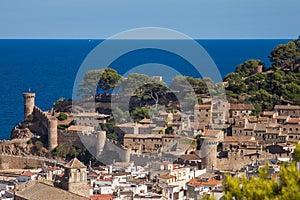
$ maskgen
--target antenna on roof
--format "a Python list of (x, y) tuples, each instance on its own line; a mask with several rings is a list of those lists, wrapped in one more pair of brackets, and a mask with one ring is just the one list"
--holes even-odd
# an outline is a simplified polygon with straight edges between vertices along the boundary
[(29, 88), (28, 90), (30, 94), (31, 90), (31, 89)]

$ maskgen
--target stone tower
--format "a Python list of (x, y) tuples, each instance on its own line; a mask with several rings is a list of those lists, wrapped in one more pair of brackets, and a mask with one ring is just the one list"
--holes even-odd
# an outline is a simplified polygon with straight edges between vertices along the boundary
[(89, 187), (87, 181), (87, 177), (86, 166), (81, 163), (77, 158), (74, 158), (68, 163), (64, 166), (65, 169), (64, 174), (61, 180), (62, 182), (62, 187), (63, 189), (81, 196), (88, 197), (89, 199)]
[(26, 117), (32, 114), (35, 104), (35, 93), (31, 93), (30, 92), (26, 93), (23, 93), (24, 103), (24, 119), (26, 119)]
[(57, 136), (58, 138), (57, 131), (57, 119), (53, 116), (48, 119), (48, 125), (47, 123), (48, 129), (48, 148), (50, 151), (54, 149), (58, 146), (58, 141)]
[(217, 146), (219, 142), (220, 139), (216, 137), (202, 137), (201, 140), (202, 145), (201, 146), (201, 155), (202, 164), (201, 162), (202, 168), (202, 169), (206, 168), (209, 172), (210, 171), (217, 166)]
[(106, 131), (97, 131), (97, 137), (96, 152), (96, 158), (102, 155), (103, 151), (106, 141)]
[(262, 73), (263, 67), (263, 65), (258, 65), (255, 69), (255, 73)]

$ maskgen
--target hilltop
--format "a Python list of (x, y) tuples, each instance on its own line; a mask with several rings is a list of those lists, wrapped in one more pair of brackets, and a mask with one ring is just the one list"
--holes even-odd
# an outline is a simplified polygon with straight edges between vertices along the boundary
[(231, 73), (224, 77), (224, 81), (226, 86), (226, 94), (229, 101), (236, 103), (252, 103), (255, 107), (257, 114), (263, 110), (270, 110), (277, 104), (291, 104), (300, 105), (300, 51), (299, 53), (300, 45), (300, 39), (291, 41), (286, 44), (281, 44), (274, 48), (269, 57), (272, 64), (269, 68), (266, 68), (260, 60), (249, 60), (237, 66), (235, 72)]

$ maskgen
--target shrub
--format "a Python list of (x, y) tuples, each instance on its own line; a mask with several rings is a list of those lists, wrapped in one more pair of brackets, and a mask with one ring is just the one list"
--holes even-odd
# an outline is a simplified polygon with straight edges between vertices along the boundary
[(67, 119), (68, 117), (69, 116), (65, 113), (61, 112), (58, 117), (58, 120), (62, 121)]
[(27, 144), (32, 144), (32, 140), (30, 138), (28, 141), (27, 139)]
[(27, 116), (25, 120), (27, 122), (32, 122), (34, 118), (32, 114), (31, 114)]
[(36, 149), (39, 151), (43, 148), (43, 143), (40, 141), (36, 141), (35, 144)]
[(57, 128), (61, 130), (64, 130), (70, 126), (71, 125), (65, 124), (58, 124)]

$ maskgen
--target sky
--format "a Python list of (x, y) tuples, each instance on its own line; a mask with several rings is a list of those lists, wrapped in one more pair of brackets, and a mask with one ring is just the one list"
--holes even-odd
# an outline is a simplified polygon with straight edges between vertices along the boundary
[(0, 39), (13, 38), (75, 38), (104, 39), (120, 32), (135, 28), (148, 27), (160, 27), (173, 29), (183, 33), (193, 38), (202, 39), (239, 39), (243, 38), (252, 39), (278, 39), (280, 38), (291, 39), (297, 38), (300, 34), (300, 26), (298, 25), (300, 17), (300, 0), (294, 0), (184, 0), (75, 0), (1, 0), (0, 5)]

